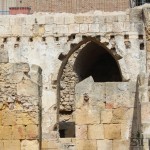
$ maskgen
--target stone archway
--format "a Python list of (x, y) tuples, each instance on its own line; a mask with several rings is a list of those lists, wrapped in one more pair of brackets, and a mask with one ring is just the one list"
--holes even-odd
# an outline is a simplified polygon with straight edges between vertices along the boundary
[(57, 80), (57, 85), (58, 117), (59, 127), (60, 133), (60, 137), (70, 137), (74, 136), (74, 132), (70, 135), (64, 135), (67, 134), (67, 129), (68, 127), (71, 131), (71, 125), (74, 124), (74, 119), (73, 119), (75, 107), (75, 85), (86, 78), (90, 76), (92, 76), (95, 82), (118, 82), (123, 80), (120, 67), (119, 65), (119, 61), (116, 59), (115, 54), (113, 50), (109, 50), (106, 46), (95, 39), (96, 38), (87, 37), (86, 39), (77, 44), (73, 49), (72, 48), (64, 59), (60, 68)]

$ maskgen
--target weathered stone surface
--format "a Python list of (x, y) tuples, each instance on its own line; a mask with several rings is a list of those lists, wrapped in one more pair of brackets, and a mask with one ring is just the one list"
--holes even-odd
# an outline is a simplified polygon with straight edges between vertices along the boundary
[(121, 125), (119, 124), (104, 124), (104, 135), (105, 139), (121, 139)]
[(38, 97), (39, 95), (38, 96), (39, 92), (38, 85), (32, 81), (28, 79), (29, 80), (24, 80), (17, 84), (17, 94), (20, 95), (29, 96), (33, 96)]
[(88, 126), (86, 125), (76, 125), (76, 138), (79, 139), (87, 139), (88, 135), (87, 137), (88, 131)]
[(101, 111), (101, 123), (111, 123), (112, 121), (113, 116), (112, 111), (113, 110), (105, 110)]
[[(136, 124), (133, 119), (136, 118), (133, 113), (136, 111), (135, 104), (138, 95), (141, 106), (141, 124), (144, 135), (149, 137), (149, 87), (148, 80), (141, 79), (138, 89), (136, 86), (138, 74), (149, 72), (150, 68), (149, 42), (150, 38), (149, 20), (150, 16), (149, 10), (146, 5), (123, 12), (90, 12), (79, 14), (54, 14), (44, 13), (29, 15), (5, 16), (0, 18), (0, 48), (0, 109), (0, 134), (0, 149), (12, 149), (19, 150), (21, 141), (21, 150), (39, 149), (37, 140), (41, 135), (43, 142), (42, 147), (46, 149), (74, 150), (119, 149), (129, 149), (128, 144), (132, 127), (132, 123)], [(80, 66), (84, 66), (82, 71), (86, 71), (92, 60), (94, 64), (85, 78), (92, 75), (92, 71), (95, 67), (96, 59), (101, 52), (102, 47), (111, 54), (120, 71), (123, 82), (111, 82), (95, 83), (91, 77), (81, 81), (80, 78), (84, 78), (81, 74)], [(62, 118), (66, 121), (75, 121), (77, 142), (75, 139), (59, 139), (57, 124)], [(85, 57), (83, 57), (81, 63), (76, 66), (80, 71), (76, 73), (74, 65), (79, 54), (86, 46), (87, 54), (91, 49), (92, 53), (93, 59), (88, 59), (84, 65), (82, 62)], [(101, 46), (100, 51), (95, 55), (95, 48), (87, 46), (91, 41), (97, 45), (97, 47)], [(61, 114), (61, 118), (57, 115), (60, 107)], [(37, 129), (42, 124), (42, 133)], [(62, 117), (63, 113), (67, 113), (69, 117)], [(67, 63), (63, 61), (70, 55)], [(58, 97), (59, 93), (59, 82), (60, 84), (60, 98)], [(147, 43), (147, 52), (144, 43)], [(61, 64), (66, 66), (60, 69)], [(70, 54), (76, 48), (76, 52)], [(60, 54), (62, 54), (62, 58), (60, 60)], [(39, 113), (42, 109), (42, 114)], [(112, 139), (113, 141), (113, 149), (112, 146)]]
[(15, 125), (16, 123), (16, 116), (15, 112), (11, 111), (3, 111), (2, 114), (2, 124), (7, 126), (8, 125)]
[(39, 137), (38, 138), (39, 134), (39, 129), (37, 125), (34, 125), (30, 124), (32, 125), (27, 125), (26, 128), (26, 139), (38, 139)]
[(113, 146), (112, 148), (112, 140), (97, 140), (97, 150), (112, 150)]
[(9, 60), (8, 51), (4, 50), (5, 49), (0, 49), (0, 63), (8, 63)]
[(21, 145), (19, 140), (6, 140), (4, 141), (3, 142), (4, 146), (4, 150), (11, 150), (9, 149), (14, 150), (20, 150), (21, 149)]
[(142, 103), (141, 108), (141, 117), (142, 123), (150, 123), (150, 111), (149, 106), (150, 108), (150, 103), (148, 102), (144, 103)]
[(49, 141), (43, 140), (42, 143), (42, 148), (45, 149), (57, 149), (58, 147), (57, 142), (55, 141)]
[(25, 139), (26, 137), (26, 131), (25, 126), (21, 125), (15, 125), (17, 126), (13, 126), (12, 129), (12, 139), (18, 140), (21, 139)]
[(76, 123), (79, 125), (95, 124), (100, 123), (100, 112), (96, 110), (81, 109), (83, 110), (78, 109), (77, 111), (76, 109)]
[(88, 139), (104, 139), (104, 130), (103, 125), (88, 125)]
[(39, 142), (36, 140), (23, 140), (21, 143), (21, 150), (34, 150), (32, 149), (36, 150), (39, 150)]
[(130, 148), (130, 146), (129, 141), (113, 140), (113, 150), (119, 150), (117, 149), (126, 150)]
[(1, 129), (1, 139), (8, 140), (12, 139), (12, 127), (10, 126), (2, 126), (0, 127)]
[(96, 146), (96, 140), (76, 140), (76, 144), (77, 150), (96, 150), (97, 149)]

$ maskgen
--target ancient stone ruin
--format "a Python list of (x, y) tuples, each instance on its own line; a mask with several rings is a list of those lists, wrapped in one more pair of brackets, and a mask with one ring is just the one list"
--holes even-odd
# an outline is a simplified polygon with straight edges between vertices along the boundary
[(123, 12), (104, 12), (96, 11), (78, 14), (60, 13), (36, 13), (32, 15), (0, 16), (0, 150), (149, 150), (150, 136), (150, 78), (149, 74), (150, 70), (150, 5), (147, 4), (142, 6), (136, 7)]

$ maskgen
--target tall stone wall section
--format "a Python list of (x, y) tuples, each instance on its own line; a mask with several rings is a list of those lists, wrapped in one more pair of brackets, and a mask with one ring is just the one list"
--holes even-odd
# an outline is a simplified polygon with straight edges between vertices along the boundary
[(18, 150), (26, 150), (33, 149), (38, 150), (40, 145), (39, 143), (40, 135), (40, 103), (41, 99), (40, 90), (41, 84), (40, 80), (41, 72), (39, 67), (35, 66), (35, 65), (30, 68), (28, 64), (24, 63), (8, 63), (4, 62), (6, 63), (0, 63), (0, 149), (3, 150), (7, 149)]
[[(46, 149), (60, 150), (73, 149), (81, 150), (90, 148), (90, 150), (100, 149), (102, 144), (106, 145), (111, 143), (116, 142), (112, 149), (117, 150), (118, 146), (125, 142), (129, 143), (130, 135), (132, 127), (131, 123), (132, 119), (133, 108), (129, 108), (129, 118), (127, 117), (126, 106), (122, 104), (130, 102), (133, 104), (135, 100), (136, 90), (137, 77), (141, 72), (146, 74), (146, 64), (148, 65), (147, 53), (145, 43), (145, 36), (144, 21), (142, 16), (143, 10), (142, 6), (123, 12), (106, 13), (98, 11), (80, 14), (69, 14), (63, 13), (59, 14), (39, 13), (31, 15), (0, 16), (0, 55), (1, 77), (2, 83), (1, 87), (4, 96), (0, 102), (1, 115), (0, 128), (8, 128), (10, 134), (5, 133), (0, 139), (1, 146), (7, 146), (6, 142), (10, 143), (14, 141), (14, 146), (24, 149), (29, 149), (30, 145), (34, 145), (38, 149), (41, 141), (43, 150)], [(112, 88), (117, 89), (113, 96), (111, 85), (99, 84), (97, 88), (105, 87), (102, 92), (108, 88), (107, 92), (108, 98), (116, 100), (124, 95), (126, 99), (120, 98), (120, 106), (119, 108), (109, 103), (107, 105), (103, 102), (105, 98), (97, 97), (95, 104), (90, 103), (81, 109), (76, 111), (77, 105), (76, 101), (78, 100), (75, 93), (75, 78), (70, 81), (70, 73), (72, 77), (72, 69), (66, 65), (61, 69), (62, 62), (70, 50), (76, 47), (81, 48), (84, 42), (89, 37), (104, 45), (114, 57), (119, 65), (123, 79), (127, 83), (113, 83)], [(59, 120), (58, 109), (65, 106), (66, 109), (73, 108), (76, 124), (76, 138), (59, 138), (59, 134), (57, 126)], [(73, 92), (74, 102), (71, 101), (71, 97), (61, 94), (61, 99), (58, 99), (58, 87), (57, 87), (59, 80), (61, 84), (65, 81), (68, 86), (68, 81), (73, 83)], [(99, 131), (103, 133), (100, 138), (97, 134), (92, 135), (95, 131), (95, 127), (98, 127)], [(76, 55), (75, 53), (69, 58), (69, 62), (75, 61)], [(89, 113), (84, 113), (88, 108), (91, 109), (91, 113), (95, 117), (91, 117)], [(97, 91), (93, 91), (90, 101), (91, 103)], [(57, 78), (58, 74), (62, 70), (62, 80)], [(12, 119), (7, 119), (7, 112), (13, 115)], [(84, 99), (82, 91), (79, 96), (82, 103)], [(80, 119), (85, 114), (91, 118)], [(124, 116), (127, 124), (123, 127)], [(97, 108), (97, 100), (100, 104), (99, 108)], [(116, 131), (115, 134), (112, 132), (111, 127)], [(67, 108), (68, 104), (75, 105)], [(130, 89), (130, 83), (134, 86)], [(108, 112), (110, 118), (106, 118)], [(82, 136), (82, 130), (86, 134)], [(95, 147), (96, 142), (100, 143)], [(5, 72), (9, 75), (4, 76)], [(120, 90), (123, 94), (119, 95)], [(70, 72), (68, 71), (64, 72), (67, 68)], [(40, 109), (42, 111), (40, 117)], [(124, 129), (129, 128), (125, 132)], [(126, 97), (131, 94), (131, 97)], [(91, 93), (87, 90), (89, 95)], [(6, 120), (10, 121), (8, 124)], [(27, 120), (23, 120), (25, 117)], [(42, 126), (42, 132), (40, 129)], [(122, 116), (117, 116), (119, 114)]]

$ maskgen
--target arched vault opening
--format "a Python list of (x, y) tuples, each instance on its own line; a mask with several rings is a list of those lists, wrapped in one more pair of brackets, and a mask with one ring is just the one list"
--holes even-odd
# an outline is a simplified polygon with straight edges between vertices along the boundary
[(121, 73), (118, 65), (116, 61), (110, 53), (105, 49), (101, 46), (91, 41), (80, 51), (75, 61), (74, 66), (74, 70), (77, 74), (79, 79), (79, 81), (81, 81), (90, 76), (92, 76), (95, 82), (118, 82), (122, 81)]
[(76, 108), (75, 107), (75, 87), (77, 83), (81, 81), (90, 76), (92, 76), (94, 80), (94, 82), (117, 82), (122, 81), (122, 77), (118, 61), (117, 60), (114, 55), (114, 50), (110, 50), (103, 44), (98, 41), (94, 38), (88, 37), (79, 43), (70, 50), (68, 54), (62, 57), (61, 56), (62, 64), (59, 71), (57, 79), (57, 95), (58, 117), (58, 121), (60, 137), (64, 138), (65, 137), (74, 137), (75, 135), (75, 122), (74, 118)]

